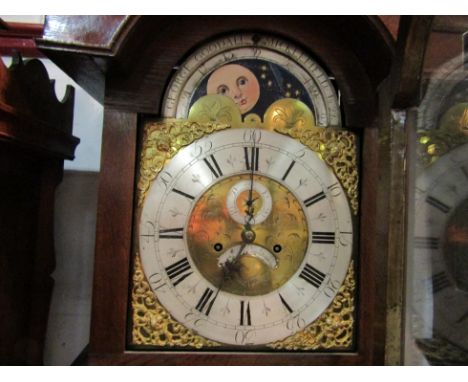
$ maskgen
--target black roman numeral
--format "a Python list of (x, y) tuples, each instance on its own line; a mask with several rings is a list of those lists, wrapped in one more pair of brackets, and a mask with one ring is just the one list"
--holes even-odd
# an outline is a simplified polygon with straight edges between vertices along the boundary
[(159, 238), (172, 239), (182, 239), (183, 237), (183, 228), (173, 228), (169, 229), (161, 229), (159, 232)]
[(174, 287), (178, 285), (182, 281), (193, 273), (191, 267), (190, 263), (189, 263), (187, 258), (184, 258), (169, 266), (165, 268), (168, 276), (172, 283), (173, 283)]
[(210, 157), (212, 162), (211, 164), (208, 158), (204, 158), (204, 161), (215, 177), (218, 178), (223, 175), (223, 174), (214, 156), (215, 155), (210, 155)]
[(248, 147), (244, 147), (244, 156), (246, 165), (246, 169), (250, 171), (253, 170), (258, 171), (259, 167), (259, 148), (257, 147), (251, 147), (251, 154), (249, 159), (249, 152)]
[(468, 170), (466, 166), (462, 166), (461, 168), (460, 166), (460, 169), (465, 177), (468, 179)]
[(279, 294), (279, 297), (283, 305), (289, 313), (292, 313), (293, 311), (291, 307), (289, 305), (285, 300), (281, 294)]
[(293, 159), (292, 161), (288, 168), (284, 174), (282, 178), (283, 181), (285, 181), (291, 170), (295, 164), (296, 163)]
[(434, 294), (437, 293), (450, 286), (451, 284), (445, 272), (440, 272), (438, 273), (433, 275), (431, 280), (432, 286), (432, 291)]
[(312, 232), (312, 243), (330, 244), (334, 244), (335, 242), (335, 232)]
[(179, 190), (174, 188), (173, 190), (172, 188), (172, 191), (189, 199), (194, 200), (195, 198), (191, 195)]
[(325, 193), (322, 191), (317, 194), (312, 196), (305, 200), (304, 201), (305, 206), (308, 207), (322, 200), (326, 197)]
[(251, 320), (250, 305), (248, 301), (247, 303), (241, 299), (240, 304), (240, 325), (242, 326), (246, 325), (250, 326), (251, 324)]
[(217, 297), (219, 291), (213, 296), (214, 291), (210, 288), (206, 288), (202, 296), (198, 302), (196, 306), (196, 308), (199, 312), (203, 313), (208, 316), (215, 301)]
[(312, 266), (308, 264), (306, 264), (303, 270), (300, 274), (299, 277), (300, 277), (317, 288), (319, 288), (326, 276), (325, 274)]
[(439, 210), (444, 213), (448, 213), (450, 211), (451, 207), (448, 206), (439, 200), (431, 196), (429, 196), (426, 198), (426, 202)]
[(422, 249), (438, 249), (439, 247), (439, 239), (435, 237), (415, 237), (414, 240), (414, 244), (415, 248)]

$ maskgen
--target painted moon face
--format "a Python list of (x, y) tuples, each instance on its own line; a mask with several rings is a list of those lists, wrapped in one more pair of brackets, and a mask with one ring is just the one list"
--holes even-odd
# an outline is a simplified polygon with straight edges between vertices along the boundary
[(218, 94), (227, 96), (233, 99), (238, 106), (242, 114), (244, 114), (252, 109), (257, 102), (260, 96), (260, 86), (258, 80), (252, 71), (242, 65), (234, 64), (227, 64), (216, 70), (211, 74), (207, 84), (207, 94)]

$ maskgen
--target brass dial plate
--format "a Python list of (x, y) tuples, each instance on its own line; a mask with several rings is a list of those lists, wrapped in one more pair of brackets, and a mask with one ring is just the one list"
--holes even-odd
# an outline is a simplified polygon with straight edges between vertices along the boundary
[[(246, 173), (229, 177), (218, 182), (205, 192), (195, 204), (191, 213), (187, 229), (187, 240), (189, 252), (193, 254), (192, 258), (200, 273), (215, 286), (229, 293), (240, 295), (255, 296), (269, 293), (279, 288), (290, 279), (302, 263), (307, 250), (308, 236), (308, 227), (306, 217), (298, 200), (289, 190), (278, 182), (265, 176), (254, 175), (254, 182), (264, 185), (275, 202), (267, 218), (260, 223), (252, 224), (252, 230), (255, 234), (255, 244), (242, 249), (244, 225), (239, 223), (232, 218), (227, 207), (227, 196), (232, 189), (250, 179), (250, 174)], [(220, 264), (220, 258), (228, 254), (234, 248), (233, 256), (240, 255), (229, 263), (232, 269), (228, 278), (224, 278), (223, 268)], [(243, 191), (239, 196), (234, 207), (244, 214), (247, 207), (248, 191)], [(254, 211), (262, 211), (262, 195), (254, 193)]]
[[(180, 151), (156, 178), (145, 201), (141, 214), (139, 232), (143, 268), (156, 296), (176, 319), (209, 339), (233, 345), (260, 345), (283, 338), (302, 329), (319, 316), (332, 301), (346, 275), (352, 250), (352, 225), (350, 208), (340, 183), (318, 155), (296, 141), (273, 132), (245, 128), (221, 131), (202, 138)], [(282, 206), (292, 209), (291, 215), (307, 220), (302, 229), (308, 230), (307, 241), (300, 246), (289, 246), (285, 243), (285, 250), (296, 249), (291, 267), (287, 266), (287, 260), (272, 263), (265, 257), (261, 262), (274, 271), (265, 273), (263, 268), (257, 273), (251, 268), (239, 279), (232, 270), (228, 274), (234, 279), (227, 290), (210, 277), (220, 268), (218, 261), (206, 262), (206, 248), (192, 245), (194, 236), (190, 234), (190, 227), (201, 223), (195, 220), (205, 214), (222, 213), (215, 218), (224, 225), (221, 233), (229, 236), (232, 232), (227, 226), (232, 218), (220, 208), (204, 209), (209, 197), (213, 200), (217, 199), (209, 190), (219, 184), (227, 193), (239, 182), (244, 181), (254, 175), (252, 182), (265, 185), (273, 201), (271, 214)], [(270, 229), (268, 216), (262, 223), (243, 226), (256, 237), (244, 239), (238, 254), (232, 253), (240, 263), (257, 266), (259, 257), (266, 255), (276, 258), (265, 245), (268, 241), (262, 233)], [(249, 282), (261, 275), (267, 278), (250, 286), (242, 282), (245, 275)], [(240, 239), (231, 236), (226, 248), (235, 248)], [(270, 275), (278, 286), (274, 288), (270, 283)], [(291, 228), (298, 230), (298, 220)], [(275, 191), (275, 183), (282, 185)], [(276, 265), (279, 271), (275, 274)]]
[[(281, 115), (288, 116), (288, 123), (278, 125), (276, 119), (268, 120), (262, 128), (269, 130), (275, 130), (293, 137), (314, 151), (333, 169), (344, 188), (351, 204), (353, 213), (357, 214), (358, 198), (358, 176), (356, 158), (356, 137), (347, 131), (325, 130), (304, 124), (302, 120), (303, 113), (288, 112), (302, 109), (299, 104), (297, 109), (294, 102), (285, 100), (285, 104), (279, 102), (277, 108)], [(168, 120), (157, 123), (146, 123), (145, 128), (145, 136), (142, 149), (138, 187), (138, 205), (142, 206), (151, 184), (167, 162), (183, 147), (214, 131), (229, 128), (226, 110), (223, 115), (209, 108), (218, 104), (207, 100), (204, 112), (213, 116), (210, 120), (215, 122), (195, 122)], [(134, 268), (134, 285), (132, 291), (132, 339), (129, 344), (139, 345), (200, 348), (205, 347), (220, 346), (220, 344), (202, 337), (173, 318), (154, 296), (152, 291), (141, 270), (138, 253)], [(354, 267), (351, 263), (344, 283), (329, 308), (313, 323), (284, 340), (265, 345), (277, 349), (300, 350), (323, 349), (351, 349), (353, 345), (355, 276), (353, 271)], [(292, 318), (287, 324), (291, 327), (299, 322)], [(351, 245), (343, 235), (339, 241)], [(281, 113), (283, 106), (287, 106), (288, 113)], [(235, 111), (230, 109), (228, 115), (235, 116)], [(336, 193), (338, 189), (331, 189), (330, 193)]]

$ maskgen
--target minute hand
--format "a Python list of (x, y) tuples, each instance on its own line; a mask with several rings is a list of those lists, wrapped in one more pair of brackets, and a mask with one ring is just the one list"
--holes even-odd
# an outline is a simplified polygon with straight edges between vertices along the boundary
[(250, 180), (249, 197), (247, 203), (247, 208), (246, 212), (248, 216), (248, 219), (246, 224), (245, 225), (245, 229), (251, 229), (251, 228), (250, 224), (253, 219), (254, 213), (254, 204), (253, 206), (254, 201), (253, 196), (254, 178), (255, 164), (257, 159), (256, 158), (256, 150), (255, 141), (254, 139), (251, 153), (250, 170)]

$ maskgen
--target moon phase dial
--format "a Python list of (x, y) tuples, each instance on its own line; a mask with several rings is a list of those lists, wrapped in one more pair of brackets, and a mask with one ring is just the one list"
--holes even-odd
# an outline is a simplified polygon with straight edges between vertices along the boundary
[[(193, 260), (201, 274), (211, 283), (222, 290), (232, 294), (253, 296), (266, 294), (277, 289), (287, 282), (302, 264), (307, 251), (308, 235), (307, 221), (301, 205), (293, 194), (280, 183), (265, 176), (255, 175), (252, 182), (249, 174), (240, 174), (221, 180), (206, 191), (197, 201), (192, 210), (188, 224), (187, 235), (187, 244)], [(248, 205), (250, 191), (253, 204), (252, 219), (249, 220)], [(246, 224), (248, 220), (250, 229), (246, 231)], [(225, 249), (218, 252), (219, 247)]]

